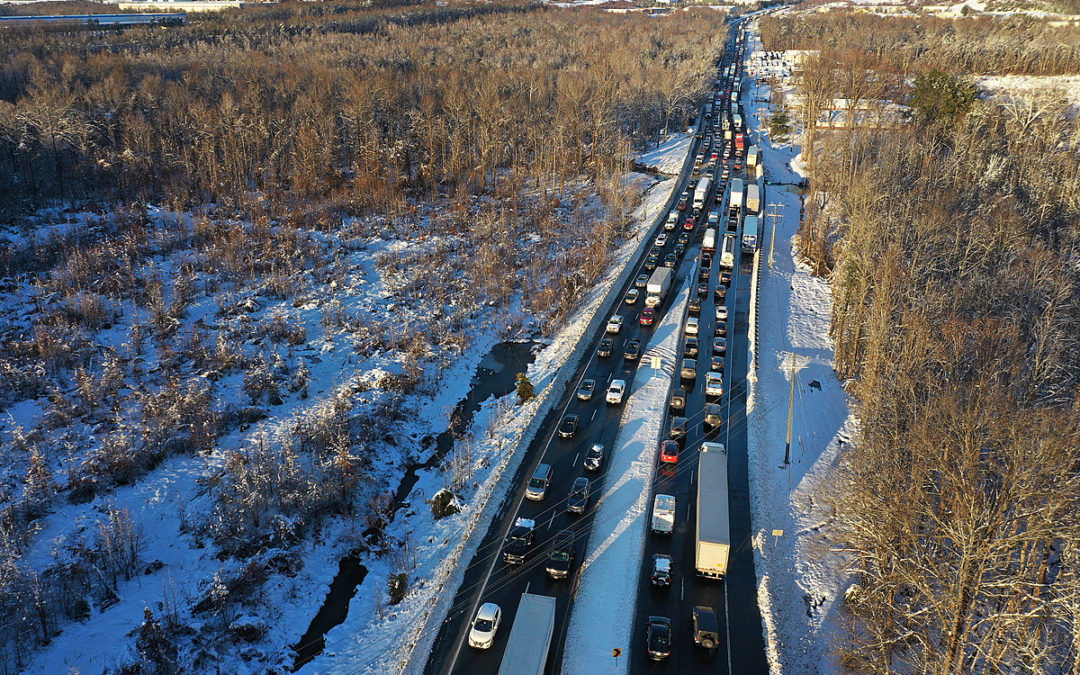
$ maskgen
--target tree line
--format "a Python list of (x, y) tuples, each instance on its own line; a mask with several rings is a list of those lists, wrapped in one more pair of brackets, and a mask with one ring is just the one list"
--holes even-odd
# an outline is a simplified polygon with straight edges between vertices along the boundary
[[(851, 671), (933, 673), (1072, 672), (1080, 668), (1080, 478), (1076, 470), (1080, 445), (1080, 178), (1076, 126), (1068, 99), (1052, 90), (980, 102), (970, 81), (957, 75), (970, 69), (1019, 67), (1021, 72), (1078, 72), (1071, 55), (1050, 67), (1038, 65), (1041, 53), (1073, 54), (1070, 44), (1029, 39), (1047, 29), (1014, 20), (958, 22), (951, 31), (973, 37), (968, 56), (944, 65), (951, 48), (936, 19), (920, 35), (910, 20), (831, 16), (771, 21), (769, 30), (793, 31), (800, 47), (810, 46), (801, 30), (812, 27), (825, 45), (842, 34), (855, 42), (847, 50), (821, 49), (798, 77), (804, 127), (834, 97), (882, 98), (911, 105), (909, 124), (886, 128), (854, 123), (846, 131), (805, 132), (803, 150), (811, 171), (811, 192), (797, 246), (818, 272), (829, 277), (833, 296), (831, 327), (837, 372), (851, 396), (862, 427), (830, 495), (857, 581), (845, 597), (852, 624), (850, 639), (831, 648)], [(1013, 67), (989, 55), (998, 41), (1015, 45)], [(901, 70), (917, 77), (897, 79)]]
[(187, 203), (238, 203), (253, 190), (300, 200), (329, 197), (353, 211), (384, 211), (409, 196), (426, 198), (496, 189), (506, 168), (509, 192), (531, 180), (560, 181), (584, 171), (600, 176), (629, 143), (636, 147), (669, 129), (682, 127), (705, 92), (704, 73), (724, 37), (719, 22), (702, 13), (682, 13), (659, 22), (639, 16), (613, 18), (604, 12), (569, 13), (508, 4), (400, 10), (318, 6), (285, 5), (250, 13), (194, 18), (188, 27), (107, 33), (13, 33), (3, 46), (6, 62), (0, 87), (0, 191), (10, 202), (32, 207), (56, 199), (121, 195), (146, 199), (180, 199)]
[[(171, 456), (213, 454), (221, 437), (247, 429), (309, 395), (310, 362), (298, 352), (315, 326), (363, 359), (381, 353), (399, 356), (402, 369), (373, 383), (354, 373), (318, 402), (229, 452), (194, 506), (176, 499), (181, 533), (195, 545), (214, 544), (227, 569), (202, 585), (190, 608), (181, 600), (146, 618), (130, 672), (212, 669), (213, 657), (184, 651), (185, 620), (192, 614), (217, 617), (211, 629), (227, 631), (239, 608), (255, 602), (268, 575), (302, 566), (298, 548), (333, 516), (363, 514), (376, 554), (394, 548), (381, 532), (391, 516), (369, 466), (402, 420), (415, 414), (405, 394), (432, 394), (479, 324), (519, 329), (525, 320), (554, 331), (606, 269), (626, 231), (631, 200), (623, 181), (632, 150), (684, 129), (704, 95), (724, 38), (723, 17), (711, 11), (655, 19), (509, 3), (441, 6), (376, 3), (364, 7), (301, 2), (195, 18), (183, 28), (67, 32), (5, 31), (0, 44), (0, 203), (22, 228), (25, 243), (0, 249), (0, 304), (5, 311), (0, 330), (0, 410), (33, 397), (42, 413), (38, 424), (12, 432), (0, 495), (0, 610), (14, 620), (0, 623), (0, 671), (17, 670), (70, 622), (117, 601), (124, 580), (147, 569), (140, 524), (127, 513), (109, 513), (92, 532), (70, 539), (46, 568), (31, 568), (23, 558), (44, 518), (61, 503), (107, 502), (113, 490), (140, 482)], [(410, 311), (380, 314), (349, 306), (352, 283), (364, 273), (356, 254), (379, 240), (410, 244), (371, 256), (385, 289)], [(54, 205), (82, 207), (85, 218), (73, 221)]]
[(956, 20), (925, 16), (914, 18), (886, 17), (863, 13), (828, 12), (823, 14), (789, 14), (764, 16), (760, 21), (762, 41), (766, 50), (819, 49), (855, 50), (880, 60), (894, 71), (910, 75), (935, 68), (959, 74), (1002, 75), (1056, 75), (1080, 72), (1080, 25), (1055, 26), (1044, 20), (1026, 16), (1004, 17), (975, 17)]

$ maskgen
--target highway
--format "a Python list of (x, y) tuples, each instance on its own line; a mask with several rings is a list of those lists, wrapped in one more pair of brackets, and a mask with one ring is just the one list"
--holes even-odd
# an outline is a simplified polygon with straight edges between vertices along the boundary
[[(605, 314), (622, 314), (625, 323), (617, 335), (595, 334), (563, 399), (549, 414), (514, 479), (515, 488), (506, 498), (470, 564), (426, 664), (425, 673), (497, 674), (518, 603), (523, 591), (556, 597), (556, 630), (546, 672), (557, 673), (571, 604), (580, 569), (576, 564), (568, 580), (550, 580), (544, 571), (551, 540), (560, 529), (575, 531), (577, 560), (580, 564), (594, 516), (595, 496), (602, 492), (607, 463), (596, 473), (583, 469), (584, 454), (593, 443), (601, 443), (610, 455), (620, 422), (622, 406), (605, 404), (606, 387), (614, 378), (632, 382), (638, 362), (626, 360), (622, 354), (628, 340), (640, 339), (643, 352), (653, 328), (639, 325), (638, 317), (644, 306), (644, 287), (635, 305), (622, 302), (640, 274), (649, 274), (643, 267), (650, 247), (644, 247), (639, 258), (628, 263), (636, 268)], [(727, 582), (698, 582), (693, 570), (693, 469), (702, 432), (704, 374), (708, 369), (715, 317), (713, 289), (719, 278), (718, 263), (713, 261), (708, 297), (702, 300), (701, 354), (696, 386), (686, 386), (691, 425), (674, 475), (659, 475), (654, 488), (678, 497), (677, 531), (668, 541), (649, 540), (643, 562), (629, 655), (632, 673), (662, 669), (672, 672), (767, 672), (765, 661), (751, 549), (746, 465), (745, 388), (750, 269), (747, 263), (735, 267), (728, 304), (732, 307), (725, 389), (735, 395), (723, 398), (729, 413), (716, 438), (729, 446), (733, 554)], [(699, 603), (715, 607), (723, 636), (731, 624), (730, 639), (711, 655), (693, 647), (689, 622), (690, 609)], [(472, 650), (466, 642), (471, 620), (481, 602), (494, 602), (502, 608), (502, 623), (491, 649)], [(645, 655), (645, 618), (650, 614), (668, 615), (673, 621), (673, 650), (668, 662), (653, 663)], [(522, 565), (505, 564), (501, 555), (504, 539), (518, 516), (536, 521), (535, 541)], [(672, 588), (656, 591), (649, 582), (651, 555), (656, 550), (671, 553), (676, 565)], [(584, 515), (567, 514), (565, 506), (570, 486), (579, 475), (589, 477), (593, 498)], [(544, 501), (525, 500), (525, 485), (539, 463), (552, 465), (552, 480)], [(697, 138), (669, 203), (652, 228), (650, 240), (660, 233), (666, 212), (672, 209), (690, 179), (693, 158), (703, 141)], [(559, 439), (555, 430), (566, 413), (579, 415), (581, 423), (573, 439)], [(702, 210), (687, 246), (690, 255), (697, 253), (709, 207)], [(581, 381), (588, 378), (597, 382), (591, 401), (580, 401), (575, 393)], [(683, 280), (677, 276), (657, 313), (658, 324)], [(659, 255), (661, 265), (683, 231), (681, 220)], [(608, 357), (597, 356), (597, 346), (604, 337), (614, 337), (614, 352)], [(685, 256), (679, 259), (675, 271), (693, 273), (697, 266), (683, 264)], [(713, 146), (722, 149), (722, 137)]]

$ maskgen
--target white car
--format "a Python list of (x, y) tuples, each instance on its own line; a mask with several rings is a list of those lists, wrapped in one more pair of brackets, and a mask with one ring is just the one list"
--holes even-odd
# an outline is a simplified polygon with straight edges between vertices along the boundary
[(686, 321), (686, 327), (685, 331), (686, 335), (690, 336), (694, 336), (698, 335), (699, 329), (699, 322), (698, 317), (689, 317)]
[(665, 222), (664, 229), (670, 231), (674, 230), (676, 228), (678, 220), (678, 213), (676, 210), (672, 210), (672, 211), (668, 213), (667, 218)]
[(626, 385), (625, 380), (617, 379), (611, 382), (606, 394), (606, 402), (609, 404), (621, 404), (625, 393)]
[(493, 645), (494, 638), (501, 621), (501, 611), (498, 605), (491, 603), (484, 603), (479, 610), (471, 628), (468, 641), (471, 648), (488, 649)]
[(623, 317), (620, 315), (615, 315), (610, 318), (606, 328), (606, 333), (619, 333), (623, 324)]
[(717, 321), (726, 321), (728, 317), (728, 309), (726, 305), (717, 305), (715, 316)]
[(716, 372), (709, 372), (706, 376), (705, 392), (707, 396), (714, 396), (718, 397), (723, 395), (723, 374)]
[(665, 233), (661, 233), (656, 237), (655, 244), (656, 247), (663, 248), (667, 243), (668, 239), (668, 235)]

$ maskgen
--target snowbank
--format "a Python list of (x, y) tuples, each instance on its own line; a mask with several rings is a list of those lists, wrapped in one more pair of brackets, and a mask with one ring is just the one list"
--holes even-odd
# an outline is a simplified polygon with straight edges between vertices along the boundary
[[(590, 675), (600, 672), (627, 672), (630, 658), (612, 667), (611, 645), (632, 645), (631, 633), (637, 587), (635, 582), (639, 574), (647, 527), (650, 491), (655, 471), (656, 449), (662, 433), (663, 412), (676, 366), (679, 331), (685, 316), (690, 289), (691, 274), (685, 274), (685, 282), (662, 321), (655, 330), (635, 375), (620, 423), (588, 542), (566, 636), (562, 669), (563, 675)], [(652, 368), (652, 356), (661, 358), (660, 368)], [(683, 265), (692, 264), (693, 258), (689, 255)]]
[[(842, 671), (827, 651), (827, 644), (841, 631), (837, 602), (847, 584), (843, 555), (830, 551), (832, 514), (820, 498), (833, 473), (843, 447), (856, 425), (833, 369), (833, 350), (828, 334), (831, 299), (828, 281), (811, 275), (808, 267), (796, 261), (792, 240), (800, 223), (800, 197), (783, 185), (766, 185), (765, 204), (783, 205), (783, 217), (777, 219), (771, 269), (769, 251), (773, 219), (766, 219), (755, 304), (757, 315), (750, 324), (769, 328), (754, 331), (748, 400), (748, 442), (752, 519), (754, 527), (755, 566), (759, 579), (758, 593), (772, 673), (838, 673)], [(774, 148), (763, 128), (760, 143), (767, 181), (791, 183), (802, 164), (795, 158), (798, 148)], [(792, 356), (794, 352), (795, 387), (790, 464), (784, 463)], [(758, 130), (757, 116), (747, 115), (752, 133)], [(747, 87), (743, 105), (749, 106), (752, 87)], [(769, 97), (763, 84), (759, 96)]]

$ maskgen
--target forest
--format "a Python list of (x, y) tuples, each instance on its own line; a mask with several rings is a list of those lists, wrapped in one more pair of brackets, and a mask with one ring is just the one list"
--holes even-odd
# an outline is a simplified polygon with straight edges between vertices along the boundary
[(1080, 168), (1075, 105), (1052, 85), (1026, 95), (980, 100), (968, 74), (1077, 74), (1076, 29), (1051, 29), (1026, 20), (937, 21), (830, 15), (762, 21), (766, 49), (822, 46), (798, 77), (801, 121), (814, 120), (830, 98), (888, 99), (911, 106), (910, 124), (884, 129), (869, 125), (803, 134), (811, 181), (799, 252), (832, 283), (835, 366), (860, 418), (860, 435), (843, 459), (842, 476), (830, 497), (857, 580), (844, 599), (852, 621), (849, 638), (831, 649), (852, 673), (1060, 673), (1080, 670), (1080, 453)]
[[(624, 186), (633, 152), (684, 130), (709, 89), (708, 75), (726, 41), (722, 13), (685, 11), (664, 19), (551, 9), (527, 3), (375, 4), (290, 3), (192, 18), (184, 27), (72, 33), (15, 28), (0, 35), (0, 192), (4, 224), (0, 260), (0, 414), (33, 409), (40, 414), (6, 434), (0, 476), (0, 614), (13, 620), (0, 622), (0, 672), (18, 672), (71, 624), (119, 602), (126, 582), (156, 569), (144, 544), (145, 524), (111, 497), (155, 479), (155, 469), (177, 458), (206, 462), (199, 495), (175, 499), (176, 536), (195, 548), (212, 547), (223, 567), (190, 598), (172, 597), (135, 631), (127, 673), (208, 670), (237, 650), (232, 640), (258, 643), (263, 633), (212, 640), (204, 631), (226, 632), (242, 607), (261, 602), (266, 580), (303, 566), (298, 550), (336, 517), (357, 518), (381, 551), (390, 546), (377, 535), (386, 522), (385, 475), (371, 472), (374, 457), (398, 424), (415, 413), (415, 397), (432, 395), (479, 325), (552, 334), (609, 267), (613, 250), (625, 240), (634, 195)], [(344, 373), (321, 397), (312, 389), (313, 348), (343, 344), (349, 361), (392, 353), (401, 367), (391, 374)], [(67, 509), (90, 514), (90, 521), (47, 552), (37, 535)], [(395, 302), (383, 314), (355, 304), (357, 284), (371, 268)], [(272, 645), (257, 660), (278, 665), (287, 645)], [(240, 436), (242, 447), (221, 451), (220, 439)]]

